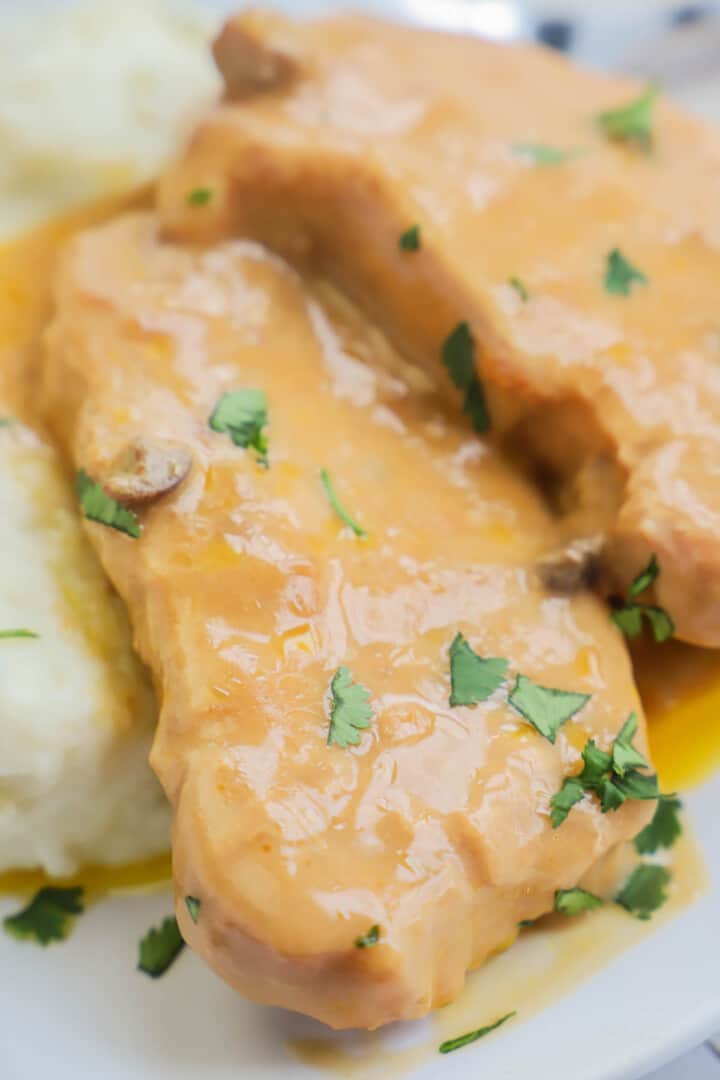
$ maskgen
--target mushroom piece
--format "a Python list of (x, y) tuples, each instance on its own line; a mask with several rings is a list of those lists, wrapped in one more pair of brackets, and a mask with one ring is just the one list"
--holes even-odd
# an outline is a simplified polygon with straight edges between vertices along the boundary
[(600, 534), (576, 539), (560, 550), (553, 552), (541, 559), (537, 566), (537, 571), (543, 583), (548, 590), (563, 594), (572, 594), (595, 585), (600, 574), (600, 558), (605, 542), (605, 537)]
[(247, 24), (251, 16), (246, 16), (241, 23), (232, 19), (227, 22), (213, 44), (213, 55), (217, 66), (223, 78), (227, 97), (232, 101), (274, 89), (294, 76), (298, 69), (297, 61), (287, 50), (272, 47), (268, 42), (268, 26), (262, 26), (262, 36), (254, 34)]
[(122, 504), (129, 504), (146, 502), (172, 490), (188, 475), (192, 462), (192, 455), (186, 448), (175, 443), (160, 441), (150, 441), (142, 437), (138, 437), (125, 446), (116, 457), (103, 481), (103, 487), (107, 494)]

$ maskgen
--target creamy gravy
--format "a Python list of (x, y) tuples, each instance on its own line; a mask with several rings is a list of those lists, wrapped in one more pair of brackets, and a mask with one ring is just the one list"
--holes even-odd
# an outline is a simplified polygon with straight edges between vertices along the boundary
[[(509, 952), (495, 958), (471, 977), (462, 999), (434, 1015), (432, 1040), (426, 1045), (400, 1050), (387, 1050), (384, 1035), (365, 1035), (350, 1057), (333, 1042), (292, 1044), (297, 1057), (348, 1076), (388, 1075), (388, 1068), (405, 1071), (425, 1058), (440, 1040), (481, 1024), (510, 1009), (537, 1009), (548, 1003), (548, 983), (553, 983), (552, 996), (559, 995), (662, 922), (695, 897), (704, 886), (704, 873), (691, 841), (685, 840), (673, 851), (674, 877), (672, 900), (649, 928), (610, 908), (561, 927), (553, 919), (526, 934)], [(652, 721), (650, 737), (666, 787), (683, 786), (705, 776), (720, 752), (720, 734), (714, 721), (714, 705), (720, 694), (720, 672), (714, 655), (672, 644), (660, 656), (654, 652), (638, 658), (639, 683)], [(0, 252), (0, 281), (13, 302), (0, 308), (0, 390), (21, 416), (35, 422), (33, 385), (38, 340), (49, 315), (49, 282), (58, 246), (79, 227), (103, 219), (119, 207), (113, 205), (77, 215), (24, 238)], [(169, 867), (165, 860), (130, 868), (122, 875), (91, 870), (81, 878), (93, 894), (163, 882)], [(0, 879), (1, 891), (25, 892), (41, 883), (32, 875), (6, 875)], [(289, 631), (287, 648), (304, 647), (296, 631)], [(500, 519), (494, 525), (498, 545), (506, 541)], [(659, 660), (662, 665), (662, 687), (653, 678), (653, 668)], [(582, 966), (572, 959), (582, 950)]]

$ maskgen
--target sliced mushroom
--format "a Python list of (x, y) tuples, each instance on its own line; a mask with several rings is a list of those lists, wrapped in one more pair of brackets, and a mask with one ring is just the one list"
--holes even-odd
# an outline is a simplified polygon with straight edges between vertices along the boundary
[(593, 586), (598, 580), (600, 569), (600, 558), (605, 541), (601, 534), (575, 539), (562, 549), (546, 556), (537, 564), (537, 571), (543, 583), (548, 590), (563, 594), (572, 594)]
[(265, 18), (257, 31), (252, 27), (252, 15), (246, 15), (239, 19), (232, 19), (226, 23), (213, 45), (213, 53), (216, 64), (223, 78), (227, 97), (232, 101), (270, 90), (288, 81), (298, 72), (297, 60), (287, 51), (271, 43)]
[(174, 489), (187, 475), (192, 463), (192, 456), (186, 448), (180, 445), (160, 440), (153, 441), (138, 437), (121, 450), (114, 460), (108, 473), (103, 479), (103, 487), (107, 494), (122, 504), (129, 504), (146, 502)]

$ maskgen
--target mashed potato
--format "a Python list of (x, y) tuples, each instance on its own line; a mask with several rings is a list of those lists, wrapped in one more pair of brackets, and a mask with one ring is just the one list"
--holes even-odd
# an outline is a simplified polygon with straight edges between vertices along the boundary
[[(0, 869), (41, 868), (52, 875), (69, 875), (87, 863), (118, 864), (156, 855), (169, 847), (169, 810), (147, 762), (156, 709), (146, 676), (132, 652), (125, 610), (108, 585), (85, 537), (74, 497), (56, 451), (21, 423), (0, 426), (0, 630), (28, 629), (40, 635), (30, 639), (0, 638)], [(144, 0), (92, 2), (51, 10), (24, 2), (0, 4), (0, 237), (15, 234), (74, 204), (131, 187), (153, 174), (175, 143), (188, 109), (201, 106), (217, 87), (206, 44), (212, 28), (210, 17), (185, 13), (180, 5)]]
[(217, 20), (205, 4), (188, 5), (180, 0), (87, 0), (78, 4), (41, 4), (20, 0), (1, 0), (0, 15), (0, 235), (18, 231), (70, 206), (111, 192), (126, 190), (152, 176), (175, 146), (186, 125), (220, 87), (207, 44)]
[(146, 762), (156, 716), (153, 695), (145, 675), (132, 652), (128, 624), (122, 605), (107, 583), (92, 552), (77, 515), (74, 497), (54, 451), (18, 422), (0, 428), (0, 513), (3, 523), (0, 544), (0, 630), (27, 629), (40, 636), (32, 639), (0, 638), (0, 868), (41, 867), (53, 875), (69, 874), (87, 862), (120, 863), (156, 854), (167, 849), (169, 812), (163, 795)]

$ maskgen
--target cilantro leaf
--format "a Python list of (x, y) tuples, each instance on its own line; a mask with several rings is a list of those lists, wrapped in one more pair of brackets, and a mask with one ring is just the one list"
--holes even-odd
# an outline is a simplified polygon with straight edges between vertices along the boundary
[(601, 898), (582, 888), (577, 887), (569, 889), (555, 891), (554, 911), (569, 916), (575, 916), (587, 911), (593, 910), (602, 906), (604, 902)]
[(675, 630), (675, 626), (674, 622), (668, 613), (662, 608), (656, 606), (644, 605), (642, 609), (643, 613), (649, 622), (653, 633), (654, 639), (657, 643), (662, 643), (673, 637)]
[(135, 513), (107, 495), (100, 484), (93, 481), (82, 469), (77, 472), (76, 483), (76, 490), (84, 516), (92, 521), (108, 526), (136, 539), (141, 536), (141, 527)]
[(363, 935), (358, 936), (355, 940), (354, 944), (357, 949), (366, 949), (374, 946), (380, 941), (380, 926), (375, 924)]
[(625, 635), (631, 638), (637, 637), (642, 631), (643, 617), (647, 618), (653, 633), (654, 640), (658, 643), (662, 643), (672, 637), (675, 631), (675, 626), (671, 617), (663, 608), (638, 602), (637, 597), (654, 583), (659, 575), (660, 569), (656, 556), (653, 554), (644, 570), (639, 573), (628, 588), (626, 599), (611, 596), (610, 601), (612, 608), (611, 619)]
[(358, 744), (361, 738), (360, 731), (369, 727), (374, 714), (369, 702), (370, 692), (362, 685), (353, 683), (351, 673), (347, 667), (340, 665), (331, 682), (332, 701), (327, 745), (335, 744), (343, 748)]
[(577, 777), (569, 777), (564, 780), (562, 787), (551, 799), (551, 823), (553, 828), (558, 828), (566, 819), (573, 806), (583, 799), (585, 792), (583, 785)]
[(615, 248), (606, 256), (606, 269), (604, 283), (606, 291), (611, 294), (626, 296), (630, 295), (633, 282), (648, 284), (648, 278), (644, 273), (632, 265), (623, 255), (619, 249)]
[(647, 762), (631, 743), (637, 730), (637, 719), (634, 713), (630, 715), (613, 742), (610, 753), (600, 750), (593, 740), (589, 740), (582, 753), (583, 769), (577, 776), (566, 778), (561, 789), (551, 800), (551, 822), (554, 829), (565, 821), (570, 810), (582, 797), (584, 793), (595, 794), (600, 800), (602, 813), (616, 810), (628, 799), (651, 800), (659, 797), (657, 775), (638, 771), (638, 767), (647, 767)]
[(653, 108), (659, 89), (656, 85), (647, 86), (643, 94), (626, 105), (600, 113), (596, 118), (597, 123), (604, 133), (610, 139), (632, 143), (647, 151), (652, 145)]
[(578, 778), (585, 788), (591, 789), (602, 783), (612, 764), (612, 755), (598, 748), (593, 739), (590, 739), (582, 751), (583, 769)]
[(26, 629), (7, 629), (3, 630), (0, 630), (0, 639), (15, 639), (19, 638), (30, 639), (37, 639), (40, 635), (33, 631)]
[(186, 907), (193, 923), (197, 924), (202, 902), (197, 898), (189, 895), (185, 897)]
[(611, 619), (615, 624), (627, 637), (632, 638), (639, 636), (642, 631), (642, 619), (643, 609), (641, 605), (628, 603), (611, 612)]
[(11, 935), (22, 940), (30, 940), (44, 946), (67, 938), (74, 922), (74, 917), (85, 910), (82, 899), (84, 891), (82, 887), (61, 888), (48, 886), (40, 889), (26, 907), (18, 913), (6, 917), (3, 921), (4, 928)]
[(658, 798), (660, 794), (657, 775), (639, 772), (632, 768), (622, 777), (614, 776), (613, 782), (614, 786), (623, 796), (623, 800), (630, 799), (650, 801)]
[(502, 683), (508, 666), (507, 660), (500, 658), (484, 658), (475, 653), (461, 633), (457, 633), (449, 649), (451, 682), (451, 693), (449, 701), (450, 706), (473, 706), (478, 703), (487, 700)]
[(641, 864), (635, 868), (615, 899), (617, 903), (638, 919), (646, 920), (667, 901), (666, 888), (671, 879), (671, 875), (665, 867), (648, 864)]
[(259, 464), (267, 465), (268, 440), (262, 429), (268, 424), (267, 397), (264, 390), (250, 388), (223, 393), (209, 419), (210, 428), (219, 433), (228, 433), (235, 445), (244, 448), (251, 448), (257, 451)]
[(189, 193), (187, 200), (189, 205), (194, 206), (202, 206), (206, 205), (211, 201), (213, 194), (212, 188), (203, 187), (195, 189)]
[(547, 145), (539, 143), (518, 143), (513, 145), (513, 152), (529, 159), (535, 164), (541, 166), (552, 166), (562, 164), (574, 155), (575, 151), (566, 151)]
[(509, 704), (534, 726), (538, 732), (554, 744), (560, 727), (584, 707), (591, 695), (549, 688), (533, 683), (529, 678), (518, 674), (515, 685), (509, 696)]
[(334, 511), (343, 522), (350, 527), (357, 537), (366, 539), (367, 533), (352, 517), (345, 509), (338, 498), (334, 490), (328, 471), (324, 467), (320, 474), (321, 480), (331, 506)]
[(509, 284), (518, 294), (523, 302), (527, 302), (530, 298), (530, 292), (522, 281), (516, 275), (509, 278)]
[(421, 245), (420, 226), (415, 224), (404, 231), (399, 238), (399, 247), (402, 251), (409, 252), (414, 252), (420, 249)]
[(475, 432), (484, 433), (489, 429), (490, 422), (483, 388), (475, 368), (475, 342), (467, 322), (460, 322), (446, 339), (442, 347), (442, 362), (456, 387), (464, 394), (463, 411), (470, 417)]
[(176, 918), (170, 916), (165, 918), (159, 927), (150, 929), (139, 944), (139, 954), (138, 969), (153, 978), (158, 978), (166, 972), (183, 949), (185, 943), (180, 933)]
[(439, 1047), (439, 1053), (446, 1054), (455, 1051), (480, 1039), (494, 1031), (516, 1015), (516, 1011), (512, 1011), (499, 1019), (493, 1023), (444, 1042)]
[(652, 585), (658, 577), (660, 572), (659, 565), (655, 554), (652, 554), (647, 566), (634, 579), (628, 589), (628, 598), (634, 599)]
[(633, 711), (629, 716), (613, 743), (612, 752), (612, 768), (620, 776), (624, 776), (627, 771), (634, 768), (649, 768), (647, 761), (637, 748), (631, 744), (637, 732), (638, 722), (636, 715)]
[(663, 795), (659, 800), (653, 819), (635, 838), (634, 842), (636, 850), (641, 854), (652, 854), (662, 848), (668, 848), (672, 847), (683, 831), (679, 813), (682, 808), (682, 802), (675, 796), (671, 795), (667, 796)]

